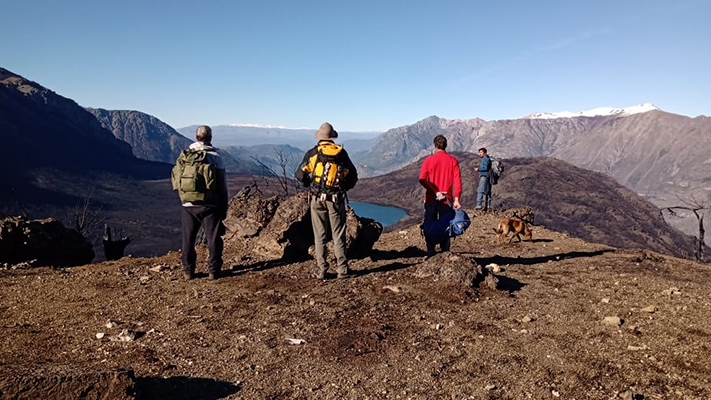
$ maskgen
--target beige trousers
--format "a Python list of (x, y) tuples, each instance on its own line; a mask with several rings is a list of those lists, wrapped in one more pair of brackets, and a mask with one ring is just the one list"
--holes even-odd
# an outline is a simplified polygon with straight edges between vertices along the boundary
[(342, 274), (348, 274), (348, 262), (346, 256), (346, 218), (345, 201), (335, 202), (318, 200), (317, 196), (311, 196), (310, 208), (312, 225), (314, 234), (315, 250), (318, 272), (327, 270), (328, 266), (327, 259), (327, 250), (326, 245), (329, 228), (330, 229), (335, 255), (337, 262), (337, 273)]

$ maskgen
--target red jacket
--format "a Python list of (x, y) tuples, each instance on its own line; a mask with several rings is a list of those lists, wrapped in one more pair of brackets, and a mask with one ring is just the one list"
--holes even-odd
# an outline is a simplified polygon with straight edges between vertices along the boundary
[[(443, 150), (439, 150), (424, 160), (420, 171), (419, 180), (427, 180), (436, 186), (438, 192), (447, 192), (447, 198), (451, 204), (454, 198), (460, 197), (462, 189), (460, 170), (458, 162), (456, 158), (450, 155)], [(425, 202), (435, 200), (436, 194), (428, 188), (425, 194)]]

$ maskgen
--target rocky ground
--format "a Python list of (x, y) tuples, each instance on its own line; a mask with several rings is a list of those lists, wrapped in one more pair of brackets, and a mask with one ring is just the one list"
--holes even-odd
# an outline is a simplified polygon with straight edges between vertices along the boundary
[[(416, 226), (383, 234), (370, 257), (352, 261), (352, 279), (316, 281), (313, 260), (286, 264), (251, 254), (245, 246), (233, 245), (226, 249), (228, 276), (216, 281), (207, 280), (205, 263), (198, 266), (199, 279), (183, 281), (177, 252), (154, 258), (132, 258), (66, 269), (47, 268), (0, 270), (0, 398), (24, 398), (18, 391), (43, 382), (99, 371), (106, 387), (128, 381), (138, 399), (279, 399), (336, 398), (359, 399), (616, 399), (711, 399), (711, 299), (711, 266), (640, 250), (622, 250), (587, 242), (535, 227), (532, 241), (499, 245), (492, 230), (501, 215), (469, 213), (474, 216), (471, 228), (453, 243), (452, 252), (424, 261), (424, 244)], [(453, 263), (471, 265), (490, 266), (498, 280), (498, 289), (462, 287), (431, 273), (439, 266)], [(66, 385), (54, 384), (52, 398), (78, 398)]]

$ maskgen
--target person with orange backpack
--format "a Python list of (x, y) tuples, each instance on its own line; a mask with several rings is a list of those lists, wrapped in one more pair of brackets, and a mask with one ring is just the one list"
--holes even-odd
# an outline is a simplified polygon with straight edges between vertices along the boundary
[(337, 262), (337, 278), (349, 278), (348, 261), (346, 255), (346, 192), (354, 187), (358, 179), (357, 171), (344, 148), (334, 143), (334, 139), (338, 138), (338, 134), (330, 123), (324, 122), (315, 134), (318, 144), (307, 152), (295, 173), (296, 179), (305, 187), (309, 187), (310, 194), (309, 198), (310, 212), (315, 244), (315, 252), (317, 264), (316, 279), (324, 280), (328, 266), (326, 259), (326, 242), (329, 228), (334, 244), (334, 250)]

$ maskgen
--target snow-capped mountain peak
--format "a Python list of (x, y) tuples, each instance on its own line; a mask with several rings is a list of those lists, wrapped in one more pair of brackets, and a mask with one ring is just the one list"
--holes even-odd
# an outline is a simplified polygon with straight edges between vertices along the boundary
[(661, 109), (650, 103), (645, 103), (639, 105), (623, 108), (601, 107), (576, 113), (567, 111), (552, 113), (535, 113), (522, 117), (525, 119), (546, 119), (567, 118), (582, 117), (605, 116), (617, 115), (620, 116), (627, 116)]

